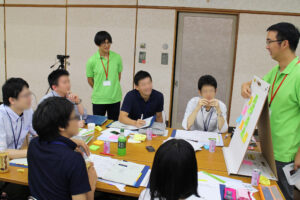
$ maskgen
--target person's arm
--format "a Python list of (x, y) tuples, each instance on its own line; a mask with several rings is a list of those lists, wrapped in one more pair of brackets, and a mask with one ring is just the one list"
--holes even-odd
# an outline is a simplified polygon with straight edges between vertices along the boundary
[(94, 195), (96, 187), (97, 179), (97, 175), (95, 169), (93, 165), (93, 163), (92, 162), (89, 168), (88, 167), (88, 172), (89, 182), (91, 189), (92, 190), (88, 192), (83, 194), (76, 195), (72, 195), (72, 200), (94, 200)]
[(156, 122), (164, 123), (163, 122), (163, 117), (162, 112), (157, 112), (156, 115)]
[(94, 85), (94, 78), (93, 77), (89, 77), (88, 78), (87, 77), (88, 83), (91, 87), (92, 89)]
[(251, 87), (250, 89), (252, 81), (248, 81), (250, 82), (243, 83), (241, 89), (241, 96), (244, 98), (250, 98), (251, 96)]
[(9, 159), (12, 159), (23, 158), (27, 157), (27, 149), (17, 150), (19, 149), (8, 149), (6, 150), (8, 153)]
[(140, 127), (144, 125), (145, 125), (146, 122), (145, 121), (141, 119), (135, 120), (133, 120), (128, 117), (129, 113), (126, 112), (121, 110), (120, 113), (119, 117), (119, 121), (124, 124), (135, 126), (139, 128)]
[(294, 169), (297, 170), (300, 168), (300, 148), (299, 146), (298, 151), (295, 157), (294, 165)]
[(210, 102), (211, 107), (212, 106), (215, 107), (215, 108), (217, 112), (217, 116), (218, 130), (222, 133), (227, 132), (228, 128), (228, 125), (226, 119), (226, 115), (227, 111), (226, 110), (226, 106), (225, 108), (222, 104), (222, 108), (219, 101), (220, 100), (214, 99)]
[(193, 111), (188, 117), (187, 122), (187, 130), (191, 130), (190, 129), (194, 123), (196, 118), (199, 111), (202, 107), (203, 106), (208, 104), (208, 101), (205, 99), (200, 99), (197, 105)]

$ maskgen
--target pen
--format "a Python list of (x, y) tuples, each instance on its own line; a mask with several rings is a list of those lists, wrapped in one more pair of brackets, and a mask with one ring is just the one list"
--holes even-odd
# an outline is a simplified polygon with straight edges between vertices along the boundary
[(99, 153), (103, 155), (113, 156), (115, 155), (107, 153), (101, 152)]
[(141, 120), (143, 120), (143, 114), (141, 114)]

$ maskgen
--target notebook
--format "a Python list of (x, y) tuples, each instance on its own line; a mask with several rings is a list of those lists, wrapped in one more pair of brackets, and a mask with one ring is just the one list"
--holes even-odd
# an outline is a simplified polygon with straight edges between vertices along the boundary
[(88, 115), (86, 120), (85, 121), (86, 124), (90, 123), (94, 123), (98, 126), (100, 126), (106, 122), (107, 121), (107, 117), (106, 116), (94, 115)]

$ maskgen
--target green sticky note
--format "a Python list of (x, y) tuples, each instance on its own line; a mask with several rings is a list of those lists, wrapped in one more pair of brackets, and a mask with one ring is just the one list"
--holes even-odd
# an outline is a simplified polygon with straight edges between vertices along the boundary
[(247, 127), (248, 123), (249, 123), (250, 117), (248, 117), (245, 122), (244, 127)]
[(96, 145), (92, 145), (88, 148), (90, 148), (90, 150), (95, 151), (97, 151), (100, 147)]
[(245, 127), (240, 134), (241, 138), (243, 138), (245, 131)]

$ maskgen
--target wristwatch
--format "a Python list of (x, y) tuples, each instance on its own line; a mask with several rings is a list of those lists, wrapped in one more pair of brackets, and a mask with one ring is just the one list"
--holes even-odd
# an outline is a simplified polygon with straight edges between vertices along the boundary
[(75, 103), (75, 105), (78, 105), (82, 102), (82, 98), (81, 100), (80, 98), (78, 103)]

